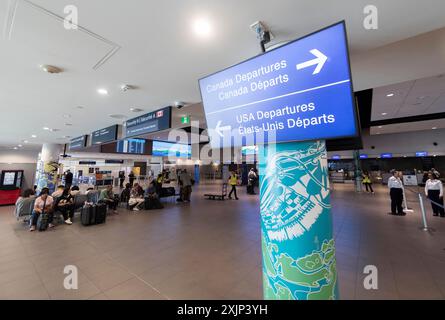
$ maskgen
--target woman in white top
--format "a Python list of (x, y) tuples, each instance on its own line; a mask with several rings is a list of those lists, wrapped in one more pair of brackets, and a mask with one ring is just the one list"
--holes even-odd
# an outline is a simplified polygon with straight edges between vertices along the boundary
[[(443, 206), (444, 205), (443, 198), (443, 187), (442, 183), (438, 178), (437, 174), (429, 171), (428, 178), (429, 178), (426, 182), (425, 189), (425, 193), (428, 198), (432, 201), (432, 205), (433, 215), (436, 216), (440, 215), (441, 217), (445, 217), (445, 212)], [(437, 204), (441, 205), (442, 207), (438, 206)]]

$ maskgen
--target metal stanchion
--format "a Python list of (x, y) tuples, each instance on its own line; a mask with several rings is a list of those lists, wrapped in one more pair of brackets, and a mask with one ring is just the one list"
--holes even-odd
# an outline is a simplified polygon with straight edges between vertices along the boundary
[(409, 208), (408, 208), (406, 195), (405, 192), (405, 188), (402, 188), (403, 192), (404, 203), (404, 207), (403, 211), (406, 212), (408, 212), (411, 213), (415, 211), (413, 210)]
[(419, 201), (422, 214), (423, 225), (424, 226), (419, 228), (423, 230), (424, 231), (428, 231), (432, 230), (428, 227), (427, 223), (425, 210), (424, 205), (423, 199), (421, 194), (419, 192), (418, 197), (419, 195)]

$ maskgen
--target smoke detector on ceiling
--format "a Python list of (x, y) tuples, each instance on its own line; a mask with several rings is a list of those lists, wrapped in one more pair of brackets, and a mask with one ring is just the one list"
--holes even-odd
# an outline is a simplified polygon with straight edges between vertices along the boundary
[(40, 68), (45, 72), (52, 74), (57, 74), (62, 72), (64, 71), (60, 68), (55, 66), (49, 65), (40, 65)]
[(122, 84), (120, 87), (121, 91), (124, 92), (128, 92), (126, 91), (134, 89), (137, 87), (130, 85), (126, 84)]

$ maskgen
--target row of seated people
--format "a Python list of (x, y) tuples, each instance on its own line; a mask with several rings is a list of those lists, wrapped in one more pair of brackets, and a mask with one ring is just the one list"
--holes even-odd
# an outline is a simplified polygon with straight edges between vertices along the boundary
[(144, 209), (161, 209), (164, 207), (160, 201), (160, 195), (158, 190), (155, 185), (155, 181), (150, 181), (146, 190), (144, 191), (143, 187), (137, 183), (134, 184), (132, 188), (128, 182), (126, 185), (120, 196), (120, 201), (126, 203), (127, 203), (127, 208), (133, 211), (138, 211)]
[(106, 203), (111, 211), (117, 213), (116, 209), (119, 201), (114, 195), (112, 185), (100, 191), (89, 188), (85, 194), (81, 194), (79, 189), (76, 185), (71, 188), (66, 188), (63, 186), (58, 186), (55, 192), (50, 195), (48, 188), (43, 188), (37, 198), (32, 188), (24, 191), (21, 197), (16, 201), (15, 214), (18, 220), (23, 216), (30, 216), (29, 222), (30, 224), (30, 231), (34, 231), (40, 214), (43, 212), (47, 213), (49, 217), (49, 221), (48, 227), (53, 228), (54, 215), (61, 215), (65, 224), (71, 225), (75, 212), (81, 209), (85, 203)]

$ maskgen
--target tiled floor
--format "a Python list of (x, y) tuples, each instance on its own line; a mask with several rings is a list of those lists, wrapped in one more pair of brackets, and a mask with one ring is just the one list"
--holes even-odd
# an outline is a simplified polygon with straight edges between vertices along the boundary
[[(202, 185), (194, 191), (191, 205), (166, 203), (166, 209), (134, 213), (121, 209), (119, 215), (109, 217), (105, 225), (82, 227), (77, 220), (73, 226), (62, 225), (51, 231), (30, 233), (24, 225), (15, 221), (11, 207), (0, 207), (0, 299), (237, 299), (261, 299), (262, 295), (258, 197), (248, 196), (241, 190), (241, 200), (223, 202), (204, 200), (202, 194), (215, 186)], [(387, 189), (379, 187), (375, 195), (354, 193), (352, 185), (335, 185), (332, 198), (340, 292), (341, 299), (445, 299), (445, 219), (432, 217), (428, 207), (428, 219), (435, 232), (429, 233), (417, 229), (421, 224), (420, 210), (415, 201), (408, 202), (415, 212), (405, 217), (387, 215), (388, 209)], [(63, 286), (63, 268), (67, 265), (76, 265), (79, 271), (79, 290), (65, 290)], [(363, 268), (371, 264), (378, 268), (379, 284), (378, 290), (365, 290)], [(409, 199), (414, 200), (415, 196), (410, 194)]]

